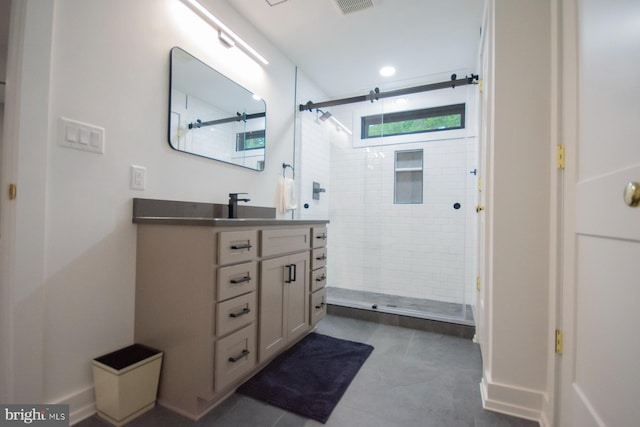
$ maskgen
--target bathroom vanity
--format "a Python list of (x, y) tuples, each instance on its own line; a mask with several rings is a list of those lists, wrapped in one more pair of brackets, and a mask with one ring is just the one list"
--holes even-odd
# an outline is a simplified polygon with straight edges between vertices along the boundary
[(135, 341), (160, 349), (164, 352), (158, 399), (159, 403), (192, 419), (198, 419), (279, 354), (304, 337), (326, 313), (326, 263), (327, 221), (278, 220), (271, 218), (246, 218), (235, 219), (213, 218), (215, 207), (206, 204), (154, 201), (135, 199), (133, 222), (137, 224), (137, 257), (135, 323)]

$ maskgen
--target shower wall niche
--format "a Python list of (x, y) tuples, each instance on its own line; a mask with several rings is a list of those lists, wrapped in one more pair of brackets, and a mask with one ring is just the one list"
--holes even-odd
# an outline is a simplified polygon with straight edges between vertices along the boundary
[[(331, 239), (328, 248), (333, 260), (328, 271), (328, 303), (411, 314), (429, 318), (445, 318), (468, 324), (470, 317), (469, 309), (475, 302), (477, 228), (476, 224), (477, 176), (472, 173), (477, 167), (477, 139), (475, 113), (475, 86), (411, 95), (411, 99), (386, 99), (372, 103), (352, 104), (328, 108), (336, 121), (319, 120), (315, 111), (298, 112), (296, 143), (298, 181), (301, 189), (300, 208), (296, 213), (296, 218), (309, 219), (329, 215)], [(403, 108), (442, 106), (459, 102), (467, 103), (465, 129), (362, 140), (359, 125), (360, 117)], [(309, 100), (322, 101), (327, 99), (303, 76), (299, 76), (298, 102), (302, 105)], [(322, 182), (326, 190), (319, 201), (312, 200), (310, 181)], [(445, 304), (445, 309), (429, 313), (432, 302)]]

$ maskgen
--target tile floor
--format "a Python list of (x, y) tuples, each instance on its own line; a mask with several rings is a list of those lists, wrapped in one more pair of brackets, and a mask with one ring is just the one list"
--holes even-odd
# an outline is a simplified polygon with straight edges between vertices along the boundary
[[(371, 344), (375, 349), (354, 380), (325, 425), (329, 427), (533, 427), (539, 423), (487, 411), (482, 408), (479, 387), (481, 376), (481, 358), (478, 346), (467, 339), (353, 319), (329, 315), (318, 324), (318, 333)], [(159, 406), (131, 422), (128, 427), (312, 427), (323, 425), (238, 394), (235, 394), (196, 423)], [(79, 427), (105, 427), (109, 425), (94, 416), (75, 425)]]

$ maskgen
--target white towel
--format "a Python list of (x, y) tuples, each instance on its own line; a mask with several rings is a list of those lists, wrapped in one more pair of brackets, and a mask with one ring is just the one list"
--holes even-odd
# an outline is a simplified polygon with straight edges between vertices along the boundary
[(285, 213), (290, 210), (293, 210), (297, 208), (297, 202), (295, 196), (295, 191), (294, 180), (290, 178), (279, 177), (278, 183), (278, 187), (277, 196), (278, 194), (277, 205), (278, 211), (281, 213)]

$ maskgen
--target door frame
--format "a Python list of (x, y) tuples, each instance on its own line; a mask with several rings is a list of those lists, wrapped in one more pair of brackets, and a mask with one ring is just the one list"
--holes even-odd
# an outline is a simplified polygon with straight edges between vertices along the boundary
[(15, 269), (17, 209), (15, 201), (9, 199), (7, 190), (10, 184), (17, 182), (18, 168), (19, 111), (22, 53), (21, 48), (24, 36), (26, 5), (23, 1), (12, 0), (10, 8), (9, 31), (6, 70), (5, 98), (2, 136), (0, 142), (0, 189), (2, 189), (0, 199), (0, 377), (5, 378), (0, 384), (0, 402), (13, 402), (14, 381), (13, 368), (13, 298), (15, 283)]
[[(561, 355), (556, 353), (556, 330), (562, 330), (564, 272), (568, 269), (564, 258), (567, 225), (571, 226), (571, 221), (566, 221), (566, 211), (573, 212), (573, 204), (572, 190), (566, 187), (568, 174), (571, 174), (575, 159), (575, 141), (567, 140), (567, 127), (572, 125), (568, 117), (576, 111), (575, 103), (567, 102), (573, 94), (567, 92), (567, 88), (576, 83), (576, 78), (568, 78), (572, 65), (575, 64), (571, 56), (567, 56), (568, 31), (571, 34), (572, 28), (566, 26), (567, 17), (565, 9), (567, 9), (566, 0), (551, 0), (551, 75), (550, 132), (549, 145), (552, 167), (550, 171), (549, 230), (550, 241), (549, 245), (548, 330), (549, 344), (547, 350), (547, 395), (543, 403), (541, 425), (556, 426), (559, 420)], [(558, 151), (561, 146), (565, 151), (565, 166), (558, 165)], [(571, 157), (571, 165), (567, 166), (566, 157)]]

